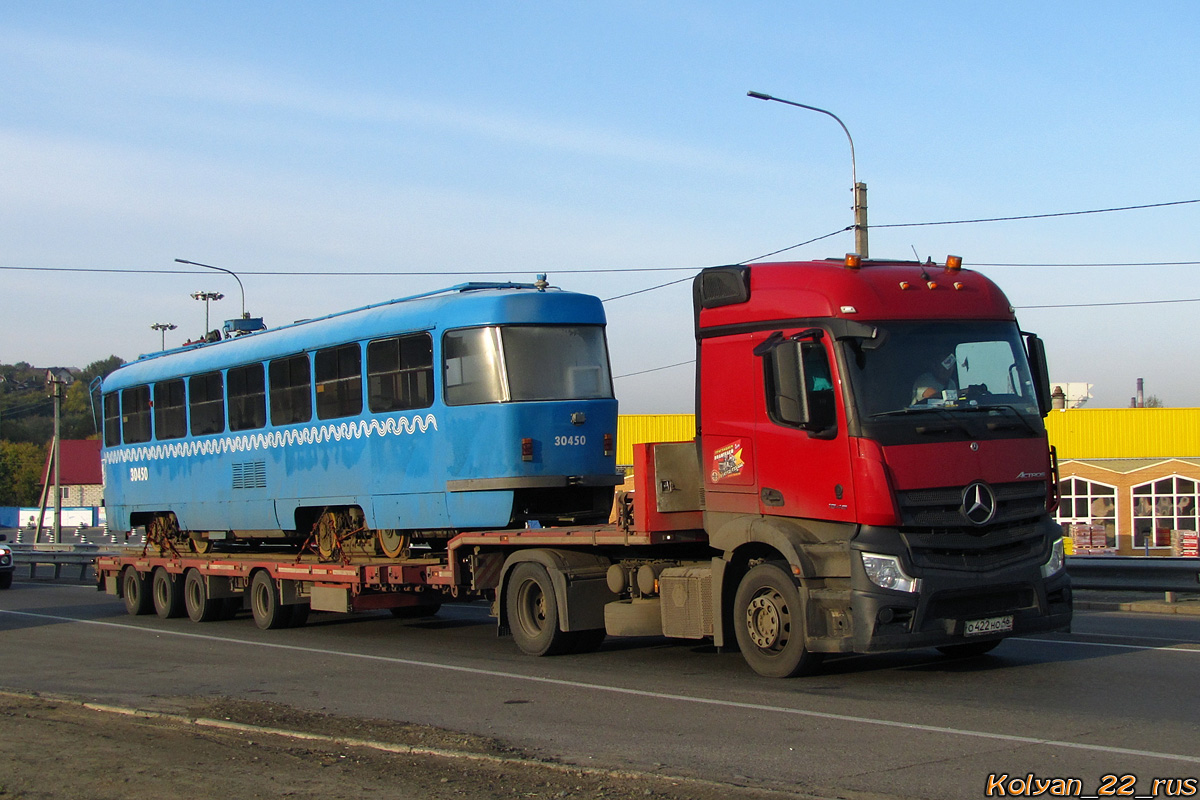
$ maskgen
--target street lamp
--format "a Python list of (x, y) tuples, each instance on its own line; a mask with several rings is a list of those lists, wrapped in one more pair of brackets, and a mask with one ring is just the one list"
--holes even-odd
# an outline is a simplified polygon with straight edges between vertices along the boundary
[(162, 347), (161, 349), (165, 351), (165, 332), (169, 330), (174, 330), (178, 327), (174, 324), (168, 323), (155, 323), (150, 326), (153, 330), (161, 331), (162, 340)]
[(857, 182), (854, 145), (850, 132), (841, 119), (828, 110), (779, 98), (756, 91), (748, 91), (747, 96), (757, 99), (776, 102), (821, 113), (833, 118), (841, 126), (849, 141), (852, 165), (852, 187), (854, 202), (853, 210), (854, 214), (855, 245), (857, 253), (864, 259), (868, 259), (868, 234), (866, 200), (866, 184)]
[(209, 331), (209, 302), (223, 300), (224, 294), (217, 292), (196, 291), (191, 294), (191, 298), (205, 301), (205, 337), (206, 339)]
[(247, 320), (248, 316), (245, 310), (245, 301), (244, 288), (240, 279), (236, 274), (230, 270), (223, 268), (183, 259), (176, 258), (174, 262), (203, 267), (224, 272), (233, 276), (238, 283), (241, 294), (242, 318)]

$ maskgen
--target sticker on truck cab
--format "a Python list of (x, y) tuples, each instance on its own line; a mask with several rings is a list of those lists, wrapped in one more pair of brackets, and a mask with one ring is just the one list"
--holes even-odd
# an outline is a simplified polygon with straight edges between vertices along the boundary
[(740, 476), (746, 467), (743, 457), (743, 445), (741, 441), (737, 441), (714, 451), (711, 478), (712, 482), (717, 483), (724, 479)]

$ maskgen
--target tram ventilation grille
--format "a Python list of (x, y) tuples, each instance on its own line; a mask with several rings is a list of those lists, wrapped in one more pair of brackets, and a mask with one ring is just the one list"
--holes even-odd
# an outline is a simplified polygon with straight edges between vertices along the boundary
[(265, 461), (251, 461), (232, 464), (232, 489), (245, 489), (266, 488), (266, 476)]

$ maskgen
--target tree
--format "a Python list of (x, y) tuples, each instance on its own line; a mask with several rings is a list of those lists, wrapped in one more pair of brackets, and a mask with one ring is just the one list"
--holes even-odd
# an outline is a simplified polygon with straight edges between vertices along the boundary
[(1151, 395), (1144, 398), (1143, 407), (1148, 408), (1162, 408), (1166, 407), (1162, 400), (1156, 395)]
[(0, 441), (0, 506), (33, 506), (39, 501), (41, 480), (46, 458), (46, 448), (32, 443)]

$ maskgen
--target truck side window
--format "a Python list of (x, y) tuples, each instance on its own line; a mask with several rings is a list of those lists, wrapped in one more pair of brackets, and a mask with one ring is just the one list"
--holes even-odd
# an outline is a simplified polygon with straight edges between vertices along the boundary
[(764, 359), (764, 375), (768, 415), (773, 422), (827, 435), (836, 429), (836, 408), (832, 378), (827, 355), (821, 342), (792, 342), (783, 343), (766, 353)]

